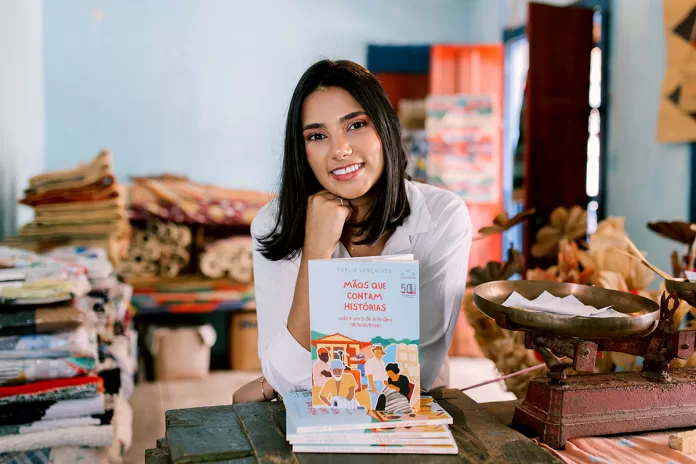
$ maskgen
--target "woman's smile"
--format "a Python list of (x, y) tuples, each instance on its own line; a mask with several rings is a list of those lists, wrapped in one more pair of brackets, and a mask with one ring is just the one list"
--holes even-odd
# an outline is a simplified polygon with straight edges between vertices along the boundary
[(349, 181), (355, 178), (361, 174), (366, 163), (355, 163), (340, 168), (334, 169), (331, 173), (332, 177), (337, 180), (342, 182)]

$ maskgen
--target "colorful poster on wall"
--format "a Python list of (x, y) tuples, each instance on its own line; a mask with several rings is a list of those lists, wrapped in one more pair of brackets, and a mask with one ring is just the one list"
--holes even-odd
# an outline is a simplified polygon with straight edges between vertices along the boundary
[(667, 60), (665, 73), (663, 79), (658, 125), (657, 138), (658, 142), (669, 143), (689, 142), (696, 141), (696, 0), (663, 0), (664, 14), (664, 23), (667, 53)]
[(493, 95), (437, 95), (428, 97), (426, 101), (426, 130), (428, 135), (429, 149), (427, 160), (427, 174), (429, 183), (454, 192), (461, 196), (466, 202), (477, 203), (498, 203), (500, 187), (500, 168), (497, 150), (500, 144), (498, 138), (500, 133), (498, 125), (499, 116), (495, 114), (496, 103)]

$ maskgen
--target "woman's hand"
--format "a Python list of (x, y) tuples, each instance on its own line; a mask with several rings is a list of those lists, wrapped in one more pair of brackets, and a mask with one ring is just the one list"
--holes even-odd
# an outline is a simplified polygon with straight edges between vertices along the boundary
[(348, 200), (342, 200), (325, 190), (321, 190), (308, 198), (307, 212), (305, 230), (305, 241), (302, 255), (307, 259), (326, 259), (331, 257), (341, 237), (345, 223), (351, 215), (352, 211)]
[[(309, 260), (316, 259), (327, 259), (331, 257), (341, 237), (345, 223), (352, 213), (352, 209), (347, 200), (342, 200), (325, 190), (316, 193), (308, 198), (305, 232), (305, 240), (293, 298), (293, 302), (287, 320), (287, 328), (290, 333), (306, 350), (310, 350), (309, 286), (308, 267)], [(321, 398), (325, 403), (327, 399)]]

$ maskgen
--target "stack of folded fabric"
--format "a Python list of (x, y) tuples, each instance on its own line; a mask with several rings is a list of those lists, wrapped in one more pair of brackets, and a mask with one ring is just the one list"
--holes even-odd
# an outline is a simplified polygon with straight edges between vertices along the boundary
[[(59, 248), (46, 255), (35, 255), (19, 250), (0, 247), (0, 462), (120, 462), (131, 443), (132, 412), (122, 392), (132, 390), (133, 361), (132, 344), (129, 338), (128, 303), (132, 290), (112, 277), (112, 267), (103, 250), (86, 248)], [(122, 388), (124, 372), (131, 376), (126, 388)], [(123, 328), (117, 333), (111, 328), (118, 322)]]
[(105, 380), (107, 414), (111, 414), (114, 431), (116, 435), (115, 448), (112, 452), (114, 459), (124, 456), (130, 447), (132, 436), (132, 412), (128, 399), (133, 391), (135, 373), (137, 366), (137, 333), (134, 326), (130, 309), (133, 288), (116, 277), (104, 250), (96, 248), (80, 247), (61, 247), (48, 252), (45, 256), (66, 262), (80, 264), (86, 268), (91, 290), (79, 303), (81, 309), (91, 316), (92, 325), (96, 331), (98, 343), (98, 371)]
[(106, 250), (111, 261), (116, 265), (127, 252), (130, 232), (125, 203), (125, 188), (117, 183), (113, 171), (110, 152), (102, 151), (91, 162), (82, 164), (73, 169), (54, 171), (35, 176), (29, 179), (29, 187), (20, 203), (34, 208), (34, 220), (20, 229), (18, 235), (7, 240), (4, 244), (34, 251), (41, 251), (57, 244), (101, 247)]

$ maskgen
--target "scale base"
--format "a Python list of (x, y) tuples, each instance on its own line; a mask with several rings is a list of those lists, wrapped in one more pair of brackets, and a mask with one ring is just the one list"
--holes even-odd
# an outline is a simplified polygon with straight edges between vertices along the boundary
[(511, 427), (525, 434), (538, 436), (542, 442), (554, 449), (564, 449), (567, 438), (586, 437), (692, 427), (696, 427), (696, 366), (670, 370), (671, 382), (654, 382), (646, 379), (638, 372), (625, 372), (605, 374), (572, 375), (561, 385), (552, 384), (548, 378), (538, 378), (531, 381), (526, 398), (515, 410)]

